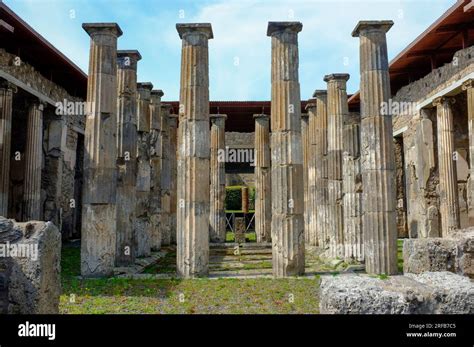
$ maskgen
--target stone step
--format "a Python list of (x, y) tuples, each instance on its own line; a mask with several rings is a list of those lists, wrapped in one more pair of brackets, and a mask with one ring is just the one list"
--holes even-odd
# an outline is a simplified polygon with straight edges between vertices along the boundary
[[(266, 242), (266, 243), (247, 242), (249, 243), (243, 243), (239, 244), (240, 248), (251, 249), (258, 249), (267, 248), (271, 250), (272, 246), (271, 243)], [(214, 249), (234, 249), (237, 244), (232, 242), (233, 243), (210, 243), (209, 245), (211, 250)]]
[[(267, 254), (271, 255), (272, 254), (271, 250), (263, 249), (256, 249), (252, 250), (248, 249), (239, 249), (239, 253), (242, 255), (259, 254)], [(210, 256), (221, 255), (235, 255), (233, 249), (221, 249), (217, 250), (213, 248), (210, 252)]]
[(253, 255), (235, 256), (231, 255), (219, 256), (212, 256), (208, 259), (210, 263), (214, 263), (218, 262), (220, 263), (230, 261), (244, 261), (248, 260), (263, 261), (267, 260), (271, 261), (272, 260), (272, 256), (263, 254), (264, 255), (260, 255), (256, 254), (258, 255)]

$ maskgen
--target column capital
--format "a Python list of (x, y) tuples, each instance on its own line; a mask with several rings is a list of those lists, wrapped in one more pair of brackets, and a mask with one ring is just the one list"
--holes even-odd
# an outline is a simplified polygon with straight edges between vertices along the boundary
[(336, 81), (348, 81), (350, 77), (350, 75), (346, 73), (332, 73), (334, 74), (329, 74), (324, 76), (324, 80), (325, 82)]
[(269, 119), (270, 117), (269, 115), (265, 114), (254, 114), (253, 117), (255, 119)]
[(82, 28), (92, 37), (96, 35), (97, 34), (102, 34), (107, 33), (118, 38), (119, 37), (123, 34), (122, 30), (121, 29), (117, 23), (83, 23)]
[(302, 30), (303, 25), (301, 22), (289, 21), (275, 22), (269, 21), (271, 22), (268, 22), (267, 32), (267, 36), (272, 36), (275, 34), (283, 32), (291, 32), (296, 34)]
[(175, 114), (170, 114), (169, 117), (170, 119), (177, 120), (179, 119), (179, 115)]
[(213, 39), (213, 35), (212, 26), (210, 23), (177, 23), (176, 28), (181, 39), (185, 38), (186, 35), (195, 34), (200, 34), (206, 36), (207, 39)]
[(154, 103), (159, 103), (161, 100), (161, 98), (164, 94), (162, 90), (152, 90), (150, 94), (150, 98), (153, 104)]
[(393, 25), (395, 23), (391, 20), (381, 20), (379, 21), (359, 21), (352, 33), (353, 38), (354, 37), (358, 37), (365, 32), (370, 31), (380, 31), (384, 33), (388, 32)]
[(140, 90), (149, 90), (151, 92), (153, 88), (153, 84), (150, 82), (138, 82), (137, 85), (137, 89)]
[(313, 94), (313, 98), (323, 98), (327, 97), (327, 90), (315, 90)]
[(470, 79), (466, 81), (462, 84), (462, 90), (467, 90), (474, 87), (474, 79)]
[(172, 108), (172, 106), (168, 104), (161, 104), (161, 108), (166, 111), (170, 112), (170, 111)]
[(138, 50), (118, 50), (117, 53), (117, 62), (118, 68), (125, 69), (136, 69), (137, 63), (138, 61), (142, 59), (142, 57)]
[(309, 114), (307, 113), (301, 113), (301, 118), (305, 119), (309, 119)]
[(441, 96), (443, 97), (439, 97), (433, 100), (433, 106), (437, 107), (438, 106), (448, 103), (449, 104), (453, 104), (456, 102), (455, 98), (446, 96)]
[(227, 115), (225, 114), (211, 114), (210, 117), (211, 120), (216, 119), (225, 119), (223, 120), (227, 119)]
[(316, 108), (317, 104), (316, 103), (316, 99), (312, 98), (314, 99), (309, 99), (305, 107), (305, 110), (308, 110), (312, 108)]
[(5, 89), (10, 90), (14, 93), (16, 93), (18, 90), (17, 86), (11, 82), (7, 80), (1, 80), (0, 83), (0, 89)]

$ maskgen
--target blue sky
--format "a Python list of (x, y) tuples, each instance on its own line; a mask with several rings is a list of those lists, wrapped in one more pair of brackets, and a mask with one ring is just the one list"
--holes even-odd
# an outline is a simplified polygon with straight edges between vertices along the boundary
[(181, 43), (175, 28), (176, 22), (212, 22), (215, 39), (210, 41), (209, 49), (210, 61), (210, 100), (270, 100), (270, 39), (266, 35), (267, 22), (273, 20), (294, 20), (303, 22), (303, 31), (299, 34), (301, 99), (310, 98), (314, 89), (325, 89), (324, 74), (340, 72), (350, 73), (351, 77), (348, 83), (348, 92), (353, 94), (358, 88), (359, 54), (358, 39), (351, 37), (351, 32), (359, 20), (391, 19), (396, 23), (388, 34), (389, 59), (393, 58), (453, 4), (456, 0), (285, 0), (183, 0), (179, 1), (159, 0), (5, 0), (4, 2), (36, 30), (86, 72), (88, 64), (89, 37), (81, 28), (82, 22), (118, 22), (124, 33), (118, 44), (119, 49), (138, 49), (143, 57), (138, 66), (139, 81), (151, 81), (157, 89), (164, 89), (164, 100), (179, 100), (180, 55)]

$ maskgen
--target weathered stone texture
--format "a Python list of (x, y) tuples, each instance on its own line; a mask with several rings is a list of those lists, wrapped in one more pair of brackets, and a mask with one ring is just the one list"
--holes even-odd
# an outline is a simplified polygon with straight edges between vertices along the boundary
[(170, 205), (169, 220), (171, 240), (171, 244), (176, 244), (177, 236), (177, 169), (177, 152), (178, 130), (178, 115), (172, 113), (169, 120), (169, 150), (170, 154), (169, 158), (170, 174)]
[(0, 218), (0, 241), (3, 250), (8, 244), (11, 253), (14, 247), (30, 252), (27, 257), (13, 256), (1, 259), (0, 267), (4, 268), (4, 273), (8, 273), (8, 277), (3, 277), (6, 281), (2, 284), (7, 287), (8, 293), (7, 312), (15, 314), (54, 314), (59, 312), (59, 297), (61, 293), (60, 268), (61, 250), (61, 235), (57, 228), (50, 222), (39, 222), (15, 223), (11, 220)]
[(170, 194), (171, 182), (170, 159), (170, 150), (169, 129), (170, 109), (170, 105), (162, 105), (161, 130), (161, 147), (162, 151), (161, 162), (161, 221), (162, 245), (169, 246), (171, 242), (170, 219)]
[(309, 139), (309, 115), (306, 113), (301, 115), (301, 126), (302, 142), (303, 164), (303, 185), (304, 207), (304, 227), (305, 243), (309, 245), (310, 239), (310, 222), (309, 218), (311, 209), (310, 204), (308, 191), (309, 155), (310, 148)]
[(307, 152), (305, 156), (307, 156), (307, 164), (305, 171), (307, 178), (305, 190), (305, 205), (306, 209), (305, 222), (306, 224), (305, 243), (309, 245), (315, 246), (319, 245), (317, 234), (316, 184), (316, 167), (321, 165), (321, 162), (317, 162), (317, 137), (320, 130), (318, 127), (318, 121), (316, 111), (316, 101), (312, 99), (306, 104), (306, 109), (308, 116)]
[(84, 169), (84, 188), (82, 218), (81, 263), (81, 272), (83, 276), (103, 276), (112, 274), (115, 261), (116, 245), (116, 200), (117, 172), (116, 168), (117, 150), (116, 140), (117, 122), (117, 38), (123, 34), (116, 23), (94, 23), (82, 25), (91, 38), (89, 65), (88, 92), (88, 113), (86, 125)]
[[(468, 120), (469, 153), (469, 163), (474, 163), (474, 80), (470, 79), (463, 84), (463, 88), (466, 92), (466, 97)], [(471, 164), (469, 168), (469, 176), (467, 186), (467, 195), (468, 215), (468, 219), (469, 225), (473, 225), (474, 223), (474, 165)]]
[(302, 142), (301, 133), (301, 102), (298, 75), (298, 33), (302, 28), (302, 24), (298, 22), (269, 22), (267, 36), (271, 36), (272, 46), (272, 73), (271, 134), (272, 211), (273, 275), (277, 277), (300, 275), (304, 273), (304, 227), (303, 166)]
[(211, 24), (177, 24), (177, 29), (182, 41), (181, 72), (178, 142), (177, 186), (178, 191), (177, 232), (177, 271), (179, 276), (186, 278), (205, 276), (209, 273), (209, 247), (210, 165), (209, 92), (208, 40), (213, 38)]
[(366, 272), (373, 274), (397, 274), (397, 244), (395, 177), (392, 120), (391, 114), (383, 114), (381, 106), (389, 101), (390, 91), (386, 37), (386, 33), (394, 23), (390, 21), (361, 21), (357, 26), (352, 35), (360, 38), (360, 53), (361, 75), (360, 91), (361, 105), (361, 166), (363, 190), (362, 200), (364, 245)]
[(219, 115), (211, 115), (210, 120), (211, 120), (210, 163), (210, 240), (213, 242), (225, 242), (226, 236), (226, 231), (225, 198), (226, 193), (225, 188), (225, 161), (223, 156), (218, 153), (225, 151), (225, 125), (226, 115)]
[(474, 310), (474, 285), (468, 278), (447, 272), (429, 272), (418, 275), (395, 276), (385, 279), (381, 279), (374, 277), (354, 275), (346, 275), (327, 277), (322, 278), (320, 297), (320, 313), (325, 314), (472, 314)]
[(255, 227), (257, 242), (271, 242), (271, 220), (272, 216), (271, 207), (271, 169), (270, 134), (270, 124), (268, 115), (260, 114), (254, 115), (255, 123), (255, 204)]

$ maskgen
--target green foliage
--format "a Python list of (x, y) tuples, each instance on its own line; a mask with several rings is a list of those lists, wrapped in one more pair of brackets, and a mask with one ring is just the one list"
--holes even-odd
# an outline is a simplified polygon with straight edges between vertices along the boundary
[(228, 210), (239, 210), (239, 212), (242, 208), (241, 199), (242, 199), (241, 194), (241, 186), (230, 186), (226, 188), (225, 209)]

